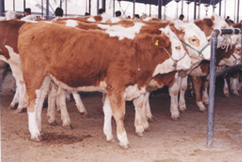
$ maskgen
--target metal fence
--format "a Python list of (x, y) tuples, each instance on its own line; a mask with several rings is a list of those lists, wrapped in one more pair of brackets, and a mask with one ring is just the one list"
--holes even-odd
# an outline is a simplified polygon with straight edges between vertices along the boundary
[[(218, 35), (220, 34), (222, 35), (241, 34), (241, 45), (242, 43), (242, 29), (224, 29), (218, 30), (220, 29), (215, 29), (212, 34), (211, 43), (211, 55), (210, 66), (210, 70), (209, 81), (210, 79), (209, 86), (209, 96), (208, 115), (208, 119), (207, 138), (207, 147), (212, 147), (213, 145), (213, 134), (214, 116), (214, 111), (215, 95), (216, 77), (232, 70), (238, 69), (242, 68), (242, 63), (240, 63), (241, 64), (222, 70), (224, 71), (217, 71), (216, 73), (216, 57), (217, 39)], [(241, 49), (241, 62), (242, 62), (242, 47)]]

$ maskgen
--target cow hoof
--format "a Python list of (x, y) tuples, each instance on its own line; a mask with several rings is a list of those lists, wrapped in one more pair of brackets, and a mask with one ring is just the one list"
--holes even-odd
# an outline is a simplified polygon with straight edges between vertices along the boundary
[(89, 117), (88, 113), (80, 113), (80, 116), (83, 118), (89, 118), (90, 116)]
[(31, 138), (31, 140), (35, 141), (36, 142), (40, 142), (42, 140), (41, 136), (39, 136)]
[(18, 106), (18, 104), (13, 105), (15, 106), (11, 105), (10, 104), (9, 109), (16, 109)]
[(24, 112), (24, 109), (16, 109), (15, 113), (20, 113)]
[(143, 133), (137, 132), (136, 131), (137, 136), (142, 137), (144, 136), (144, 133), (142, 132)]
[(71, 130), (73, 127), (70, 125), (63, 125), (63, 128), (67, 130)]
[(127, 150), (129, 147), (128, 143), (127, 145), (121, 145), (120, 143), (120, 147), (125, 150)]
[(179, 106), (179, 110), (182, 112), (184, 112), (186, 109), (186, 107), (184, 106), (180, 107)]
[(106, 141), (109, 143), (114, 143), (115, 141), (113, 138), (109, 140)]
[(179, 120), (179, 116), (174, 116), (176, 117), (170, 117), (175, 121)]
[(207, 109), (203, 110), (199, 110), (203, 113), (207, 113)]
[(238, 92), (233, 94), (236, 96), (241, 96)]
[(228, 94), (224, 94), (226, 98), (229, 98), (231, 96)]
[(157, 120), (152, 116), (153, 117), (148, 118), (148, 122), (153, 122)]
[(48, 121), (49, 125), (54, 126), (58, 125), (57, 124), (57, 122), (55, 121)]
[(147, 132), (150, 132), (151, 130), (151, 128), (149, 127), (147, 128), (145, 128), (146, 133)]

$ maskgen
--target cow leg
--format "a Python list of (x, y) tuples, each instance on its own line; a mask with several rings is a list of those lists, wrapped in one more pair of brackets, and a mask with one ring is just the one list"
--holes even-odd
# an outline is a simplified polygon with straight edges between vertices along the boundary
[(124, 95), (120, 94), (121, 93), (117, 94), (113, 93), (116, 95), (109, 95), (110, 103), (112, 110), (114, 119), (115, 119), (117, 127), (117, 137), (119, 141), (119, 145), (124, 149), (127, 149), (129, 144), (126, 132), (124, 126), (125, 107), (125, 102)]
[(61, 113), (61, 117), (63, 124), (62, 126), (66, 129), (71, 129), (72, 127), (71, 128), (71, 123), (68, 111), (66, 105), (66, 91), (63, 89), (59, 87), (58, 89), (57, 96), (60, 108)]
[(18, 85), (19, 89), (19, 104), (16, 111), (14, 112), (18, 113), (23, 112), (24, 109), (27, 108), (27, 103), (25, 95), (25, 84), (22, 80), (21, 83), (20, 81)]
[(230, 78), (230, 86), (231, 90), (234, 95), (239, 96), (240, 95), (238, 91), (239, 83), (238, 79), (239, 81), (239, 76), (237, 72), (233, 77)]
[(182, 111), (186, 110), (185, 94), (185, 93), (187, 89), (188, 76), (185, 77), (182, 77), (180, 81), (180, 90), (179, 103), (179, 107), (180, 111)]
[(180, 87), (181, 77), (176, 76), (178, 75), (178, 72), (175, 76), (173, 84), (169, 86), (169, 94), (171, 98), (170, 101), (171, 102), (170, 105), (171, 118), (174, 120), (177, 120), (179, 117), (178, 102), (178, 95)]
[(103, 131), (106, 136), (106, 140), (109, 142), (114, 142), (114, 140), (112, 132), (112, 110), (110, 105), (110, 101), (108, 95), (103, 94), (103, 104), (104, 120), (104, 124)]
[(230, 96), (228, 83), (226, 77), (224, 77), (224, 81), (223, 92), (226, 97), (229, 97)]
[(55, 106), (57, 94), (57, 88), (52, 82), (51, 85), (51, 89), (48, 95), (48, 103), (47, 116), (49, 117), (48, 122), (51, 125), (55, 125), (57, 124), (55, 120), (55, 115), (56, 109), (55, 111), (56, 106)]
[(35, 141), (40, 141), (41, 139), (41, 135), (42, 131), (41, 126), (41, 114), (44, 101), (46, 95), (47, 95), (49, 88), (51, 80), (49, 77), (45, 77), (40, 89), (36, 90), (29, 90), (26, 92), (28, 97), (28, 109), (27, 107), (28, 115), (28, 120), (29, 130), (31, 134), (31, 139)]
[(201, 77), (192, 77), (193, 81), (194, 88), (196, 96), (196, 101), (198, 108), (199, 106), (200, 111), (204, 111), (203, 112), (207, 109), (206, 108), (203, 103), (202, 100), (201, 96), (201, 92), (202, 82)]
[(1, 71), (0, 85), (0, 93), (2, 90), (2, 88), (5, 78), (10, 70), (9, 65), (8, 65), (4, 62), (2, 61), (0, 62), (3, 62), (4, 66), (6, 64), (6, 66), (5, 66), (0, 69)]
[(16, 105), (17, 103), (18, 105), (19, 99), (19, 95), (20, 91), (19, 93), (19, 87), (16, 81), (17, 86), (16, 84), (16, 90), (13, 98), (10, 104), (9, 109), (14, 109)]
[(150, 93), (148, 92), (146, 92), (144, 100), (144, 105), (143, 110), (144, 108), (143, 112), (144, 111), (148, 120), (148, 121), (152, 122), (156, 120), (155, 119), (151, 112), (151, 110), (149, 100)]
[(205, 77), (204, 86), (202, 92), (202, 100), (205, 105), (208, 105), (209, 101), (208, 89), (209, 83), (208, 76), (206, 79)]
[(77, 93), (79, 92), (73, 91), (72, 90), (72, 94), (76, 104), (76, 106), (81, 115), (87, 116), (88, 114), (84, 105), (82, 101), (81, 102), (81, 98), (79, 94)]
[(145, 111), (145, 102), (143, 101), (146, 101), (145, 96), (146, 95), (141, 95), (141, 96), (133, 100), (133, 103), (135, 107), (135, 119), (134, 126), (135, 124), (136, 134), (139, 136), (143, 136), (143, 134), (145, 130), (145, 129), (149, 129), (149, 124), (146, 118), (146, 115), (144, 109)]

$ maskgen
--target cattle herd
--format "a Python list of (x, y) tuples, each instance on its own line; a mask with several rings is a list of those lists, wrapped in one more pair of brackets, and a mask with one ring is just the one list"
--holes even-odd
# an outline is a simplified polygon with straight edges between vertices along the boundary
[[(186, 110), (185, 93), (188, 86), (188, 78), (191, 78), (196, 98), (197, 105), (201, 111), (205, 111), (208, 103), (209, 62), (211, 54), (210, 38), (214, 29), (226, 29), (241, 28), (241, 23), (230, 26), (219, 16), (215, 14), (210, 18), (206, 18), (189, 22), (185, 22), (178, 20), (169, 21), (152, 18), (148, 18), (141, 20), (128, 20), (117, 17), (112, 17), (104, 13), (96, 16), (56, 18), (52, 20), (41, 19), (29, 20), (25, 16), (24, 20), (17, 20), (15, 16), (1, 18), (0, 23), (0, 65), (2, 72), (0, 87), (3, 83), (4, 77), (10, 68), (16, 83), (16, 91), (9, 108), (13, 109), (18, 104), (16, 112), (21, 112), (27, 107), (28, 119), (28, 125), (32, 140), (40, 142), (42, 133), (41, 124), (41, 114), (44, 101), (47, 97), (48, 103), (48, 120), (49, 124), (55, 123), (55, 111), (60, 108), (63, 126), (70, 126), (71, 122), (66, 105), (66, 97), (71, 94), (75, 100), (77, 109), (84, 115), (88, 114), (78, 92), (90, 92), (97, 91), (103, 93), (104, 131), (107, 141), (115, 141), (112, 132), (111, 120), (113, 116), (117, 126), (117, 137), (122, 148), (128, 148), (129, 143), (124, 125), (125, 107), (125, 101), (132, 100), (135, 108), (135, 130), (138, 136), (142, 136), (145, 130), (149, 129), (148, 121), (153, 119), (149, 102), (149, 93), (165, 86), (169, 87), (171, 119), (179, 120), (179, 112)], [(235, 65), (240, 63), (241, 39), (240, 35), (233, 34), (229, 36), (219, 35), (217, 47), (216, 64), (218, 68), (222, 68)], [(230, 88), (232, 93), (238, 95), (241, 88), (240, 77), (240, 71), (234, 71), (230, 78), (230, 86), (229, 86), (225, 77), (224, 94), (228, 97)]]

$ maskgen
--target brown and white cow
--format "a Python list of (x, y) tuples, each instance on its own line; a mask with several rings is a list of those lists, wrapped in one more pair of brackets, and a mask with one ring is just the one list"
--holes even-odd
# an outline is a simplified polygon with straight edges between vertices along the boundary
[[(170, 92), (174, 91), (175, 93), (176, 91), (177, 95), (180, 90), (180, 94), (179, 105), (180, 110), (184, 110), (186, 109), (185, 98), (184, 99), (186, 88), (187, 90), (187, 77), (181, 77), (183, 78), (175, 77), (174, 78), (173, 76), (174, 80), (170, 80), (167, 85), (169, 86), (169, 92), (171, 97), (171, 105), (170, 112), (171, 110), (171, 115), (172, 119), (178, 119), (179, 117), (178, 103), (177, 99), (174, 99), (175, 97), (176, 96), (172, 97), (172, 94)], [(203, 31), (204, 31), (207, 37), (210, 38), (210, 36), (214, 28), (219, 28), (217, 29), (224, 28), (228, 28), (228, 26), (226, 22), (220, 17), (218, 15), (214, 14), (211, 18), (206, 18), (202, 20), (195, 20), (194, 23)], [(153, 117), (150, 109), (149, 102), (147, 101), (145, 105), (143, 107), (143, 114), (146, 114), (147, 118), (152, 119)], [(162, 78), (159, 83), (158, 79), (157, 81), (153, 83), (153, 87), (157, 87), (161, 88), (163, 86), (168, 82), (162, 81), (163, 77), (160, 78)], [(226, 44), (222, 42), (222, 44), (220, 41), (220, 46), (225, 46), (226, 48)], [(176, 106), (172, 106), (176, 104), (172, 104), (172, 98), (174, 98), (173, 102), (178, 104)], [(227, 40), (222, 36), (220, 36), (220, 40)], [(175, 81), (175, 78), (177, 78), (178, 83), (177, 83)], [(178, 87), (179, 90), (176, 89), (176, 88), (173, 87)], [(170, 85), (174, 85), (175, 86), (170, 87)], [(197, 72), (196, 75), (199, 75)], [(146, 97), (147, 99), (148, 100), (148, 97)], [(176, 84), (174, 84), (174, 82), (176, 83)]]
[[(135, 34), (132, 33), (147, 33), (158, 34), (160, 33), (159, 28), (166, 26), (172, 23), (173, 22), (167, 21), (156, 20), (154, 21), (139, 21), (123, 20), (121, 19), (115, 23), (97, 24), (87, 24), (87, 23), (71, 19), (70, 20), (66, 19), (59, 19), (54, 22), (55, 23), (59, 23), (64, 25), (71, 26), (83, 29), (93, 29), (102, 30), (108, 33), (110, 33), (110, 35), (115, 34), (122, 34), (122, 37), (126, 37), (125, 36), (129, 38)], [(206, 45), (207, 39), (206, 41), (206, 37), (204, 34), (195, 24), (191, 23), (187, 23), (186, 25), (182, 23), (178, 23), (180, 24), (174, 24), (179, 27), (178, 28), (183, 28), (183, 30), (179, 32), (183, 35), (179, 37), (181, 40), (185, 41), (183, 37), (186, 35), (186, 40), (189, 44), (195, 48), (199, 49), (202, 45)], [(178, 102), (174, 102), (177, 100), (177, 87), (179, 90), (179, 83), (174, 73), (171, 77), (171, 75), (166, 75), (167, 80), (176, 80), (177, 83), (172, 84), (170, 90), (171, 101), (171, 110), (175, 108), (172, 108), (173, 107), (178, 107)], [(204, 58), (200, 56), (193, 51), (191, 51), (191, 54), (194, 59), (195, 57), (195, 61), (193, 61), (195, 64), (200, 62)], [(207, 47), (204, 53), (205, 58), (209, 58), (210, 54), (210, 47)], [(137, 131), (136, 130), (137, 134), (141, 135), (143, 131), (142, 129), (141, 131)], [(165, 82), (164, 84), (156, 85), (159, 87), (165, 86)], [(185, 32), (183, 31), (185, 27), (190, 29)], [(190, 41), (192, 38), (195, 39), (194, 43)], [(196, 47), (197, 42), (202, 44)], [(177, 29), (176, 29), (173, 26), (173, 30), (179, 30)], [(123, 34), (120, 32), (127, 31)], [(138, 128), (137, 124), (135, 124), (137, 129)], [(139, 122), (134, 122), (137, 123), (141, 123)], [(144, 129), (147, 129), (148, 125), (147, 127)], [(176, 32), (178, 35), (177, 31), (174, 32)], [(65, 121), (69, 121), (69, 118), (68, 120)], [(198, 33), (203, 33), (201, 34)]]
[[(160, 35), (144, 34), (136, 35), (133, 40), (125, 38), (120, 39), (118, 36), (112, 36), (104, 32), (95, 30), (83, 30), (56, 24), (41, 23), (27, 23), (21, 28), (19, 38), (18, 47), (20, 55), (23, 75), (26, 86), (26, 94), (28, 101), (27, 107), (29, 119), (29, 130), (31, 134), (31, 139), (37, 141), (41, 140), (41, 111), (44, 98), (49, 88), (50, 81), (52, 80), (59, 86), (64, 89), (80, 91), (99, 91), (107, 94), (109, 99), (112, 112), (117, 124), (117, 135), (120, 142), (120, 146), (124, 148), (128, 148), (128, 141), (123, 122), (125, 111), (125, 100), (131, 100), (138, 97), (145, 92), (148, 85), (151, 79), (158, 74), (167, 73), (174, 70), (189, 69), (191, 60), (188, 56), (184, 56), (185, 51), (182, 46), (181, 42), (171, 34), (167, 36), (163, 33)], [(182, 58), (177, 64), (176, 69), (174, 67), (174, 62), (172, 59), (178, 60)], [(107, 137), (107, 140), (112, 140), (112, 137)], [(167, 26), (166, 30), (169, 30)]]
[(7, 21), (0, 21), (0, 39), (1, 37), (0, 44), (0, 60), (2, 60), (9, 64), (10, 67), (12, 71), (12, 74), (16, 81), (16, 91), (13, 99), (10, 105), (10, 108), (14, 108), (17, 103), (19, 103), (17, 111), (18, 110), (22, 110), (22, 109), (27, 107), (26, 102), (24, 95), (25, 89), (24, 81), (22, 75), (20, 58), (19, 57), (17, 45), (18, 39), (18, 34), (19, 28), (26, 22), (22, 21), (14, 20), (11, 20)]
[[(192, 76), (194, 89), (196, 94), (196, 102), (201, 112), (206, 110), (205, 104), (203, 103), (208, 104), (208, 94), (207, 92), (208, 82), (209, 66), (209, 62), (204, 61), (189, 74)], [(217, 66), (231, 66), (239, 63), (240, 61), (239, 62), (241, 56), (236, 53), (237, 49), (232, 40), (229, 36), (223, 37), (221, 36), (218, 40), (219, 44), (218, 42), (219, 47), (217, 50), (217, 56), (216, 54), (217, 60)], [(180, 108), (180, 110), (185, 110), (186, 108), (185, 104), (184, 96), (185, 95), (180, 95), (180, 104), (183, 103), (181, 107)], [(182, 90), (181, 90), (184, 94), (186, 89), (187, 84), (184, 84)], [(221, 28), (229, 28), (228, 25), (224, 27), (222, 25)], [(202, 91), (202, 97), (201, 94), (201, 89), (203, 84), (203, 88), (204, 87)], [(229, 38), (229, 41), (225, 39)], [(223, 21), (225, 20), (221, 20), (219, 21)]]

